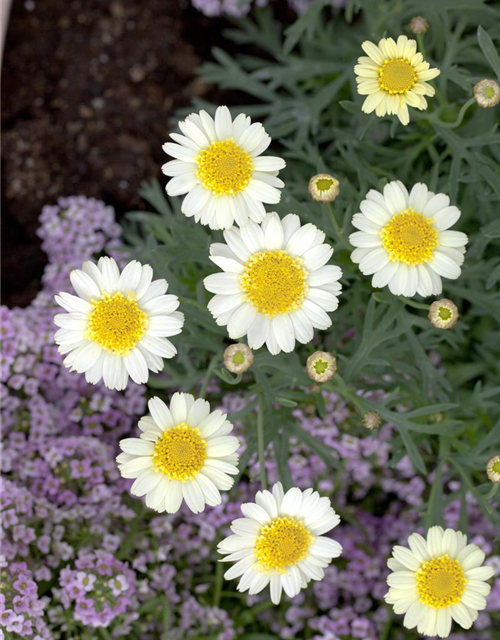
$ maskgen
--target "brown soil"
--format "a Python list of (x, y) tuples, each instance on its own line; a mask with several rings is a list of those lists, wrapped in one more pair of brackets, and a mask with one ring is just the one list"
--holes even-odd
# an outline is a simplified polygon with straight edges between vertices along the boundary
[(210, 46), (220, 44), (223, 21), (206, 18), (192, 8), (189, 0), (29, 0), (14, 2), (7, 35), (2, 76), (2, 183), (3, 232), (2, 237), (2, 302), (10, 306), (26, 306), (39, 289), (45, 257), (36, 234), (39, 214), (43, 205), (55, 202), (59, 196), (82, 194), (102, 199), (116, 208), (118, 215), (141, 204), (136, 193), (142, 180), (161, 176), (160, 167), (165, 160), (161, 147), (171, 126), (170, 119), (177, 108), (188, 104), (193, 96), (204, 96), (209, 88), (196, 78), (195, 71), (202, 60), (210, 58)]

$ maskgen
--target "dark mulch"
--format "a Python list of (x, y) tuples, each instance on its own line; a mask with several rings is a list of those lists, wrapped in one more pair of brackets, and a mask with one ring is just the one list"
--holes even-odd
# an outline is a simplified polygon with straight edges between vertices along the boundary
[(137, 194), (141, 180), (161, 175), (160, 166), (166, 160), (161, 148), (169, 128), (169, 119), (177, 108), (188, 104), (193, 96), (203, 96), (210, 89), (196, 78), (195, 71), (202, 60), (210, 57), (210, 46), (220, 43), (223, 21), (206, 18), (192, 8), (188, 0), (125, 0), (105, 2), (101, 0), (15, 0), (7, 35), (2, 76), (2, 184), (3, 233), (2, 238), (2, 302), (10, 306), (26, 306), (37, 293), (45, 261), (36, 232), (40, 210), (44, 204), (55, 202), (59, 196), (79, 194), (97, 197), (114, 206), (118, 214), (140, 205)]

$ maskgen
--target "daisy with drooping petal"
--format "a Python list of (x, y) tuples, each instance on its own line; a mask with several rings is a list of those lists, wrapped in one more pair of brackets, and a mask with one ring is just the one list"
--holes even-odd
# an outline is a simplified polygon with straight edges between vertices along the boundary
[(492, 588), (485, 581), (492, 577), (494, 572), (492, 567), (483, 565), (485, 554), (476, 544), (467, 544), (467, 535), (450, 529), (444, 530), (437, 525), (428, 530), (426, 539), (414, 532), (408, 539), (409, 548), (397, 546), (393, 550), (393, 557), (388, 560), (388, 565), (392, 572), (387, 579), (389, 590), (385, 597), (386, 602), (392, 604), (396, 614), (405, 614), (403, 625), (409, 629), (417, 628), (418, 632), (428, 636), (449, 637), (453, 620), (465, 629), (469, 629), (478, 616), (478, 612), (486, 608), (486, 597)]
[(177, 310), (179, 301), (176, 295), (165, 295), (169, 286), (165, 279), (154, 280), (152, 267), (135, 261), (128, 263), (121, 273), (114, 259), (104, 256), (96, 264), (90, 261), (84, 263), (81, 270), (76, 269), (71, 272), (70, 279), (77, 296), (62, 292), (55, 296), (56, 302), (68, 312), (55, 315), (54, 322), (60, 328), (55, 335), (55, 341), (61, 354), (67, 354), (63, 364), (71, 370), (84, 373), (88, 383), (95, 384), (102, 378), (105, 385), (110, 389), (123, 390), (127, 386), (129, 377), (138, 384), (147, 382), (150, 370), (156, 373), (164, 368), (163, 358), (172, 358), (177, 350), (167, 338), (180, 333), (184, 322), (184, 315)]
[(372, 287), (382, 288), (388, 285), (392, 294), (412, 297), (417, 293), (422, 296), (439, 295), (442, 291), (441, 278), (455, 279), (460, 276), (468, 237), (465, 233), (448, 230), (461, 216), (460, 210), (455, 206), (450, 206), (450, 198), (443, 194), (435, 194), (429, 191), (426, 185), (419, 183), (415, 184), (410, 193), (400, 181), (394, 181), (384, 186), (383, 194), (371, 189), (360, 206), (361, 212), (353, 215), (352, 224), (360, 230), (350, 235), (349, 240), (356, 249), (351, 255), (353, 262), (358, 263), (363, 275), (373, 275)]
[(191, 394), (175, 393), (172, 397), (169, 407), (156, 396), (147, 403), (152, 417), (142, 417), (138, 425), (142, 432), (139, 438), (128, 438), (120, 441), (119, 445), (123, 453), (117, 456), (120, 472), (124, 478), (136, 478), (131, 488), (132, 495), (145, 497), (147, 506), (159, 512), (176, 513), (184, 500), (191, 511), (196, 514), (204, 511), (205, 505), (214, 506), (221, 504), (220, 490), (228, 491), (235, 481), (231, 476), (239, 473), (237, 468), (239, 440), (230, 434), (234, 427), (221, 410), (210, 412), (210, 404), (204, 399), (195, 399)]
[(285, 163), (280, 157), (260, 156), (272, 142), (261, 123), (251, 123), (250, 117), (240, 113), (233, 122), (228, 107), (222, 106), (217, 109), (214, 120), (206, 111), (190, 115), (178, 124), (183, 135), (173, 133), (169, 136), (175, 141), (164, 144), (163, 151), (176, 158), (162, 166), (163, 173), (171, 177), (166, 188), (168, 194), (174, 196), (187, 194), (182, 203), (182, 212), (189, 217), (194, 216), (195, 221), (214, 229), (229, 229), (235, 221), (240, 226), (246, 225), (249, 220), (261, 222), (265, 214), (264, 204), (274, 204), (279, 202), (284, 184), (277, 176), (278, 172), (285, 167)]
[(311, 489), (303, 491), (298, 488), (292, 488), (284, 494), (282, 485), (278, 481), (271, 491), (260, 491), (256, 494), (255, 503), (242, 503), (241, 510), (244, 517), (233, 521), (231, 526), (232, 534), (218, 544), (219, 553), (227, 556), (220, 561), (236, 562), (224, 575), (227, 580), (240, 578), (237, 589), (241, 592), (248, 591), (250, 595), (258, 593), (269, 585), (272, 603), (279, 604), (283, 590), (292, 599), (312, 580), (323, 580), (324, 568), (343, 552), (340, 543), (323, 535), (339, 524), (340, 518), (331, 506), (330, 500)]
[(380, 117), (390, 114), (396, 114), (403, 125), (407, 125), (410, 121), (408, 106), (423, 110), (427, 108), (427, 102), (424, 96), (434, 96), (435, 90), (427, 81), (431, 80), (440, 74), (440, 69), (430, 68), (429, 63), (425, 62), (421, 53), (416, 52), (417, 42), (401, 34), (396, 42), (391, 38), (384, 38), (376, 45), (369, 41), (363, 42), (362, 47), (367, 56), (358, 58), (358, 63), (354, 68), (356, 76), (358, 94), (367, 96), (362, 106), (362, 112), (369, 113), (375, 111), (376, 115)]
[(235, 340), (247, 335), (249, 348), (258, 349), (265, 343), (272, 354), (277, 354), (281, 351), (290, 352), (294, 349), (296, 340), (305, 345), (313, 339), (314, 328), (325, 330), (332, 324), (327, 312), (336, 310), (341, 287), (339, 280), (343, 273), (338, 266), (326, 265), (334, 249), (325, 243), (325, 234), (311, 223), (301, 226), (298, 215), (290, 214), (281, 219), (276, 213), (267, 213), (262, 225), (252, 222), (240, 229), (233, 228), (223, 233), (227, 244), (215, 243), (210, 246), (210, 259), (224, 271), (211, 275), (204, 279), (205, 288), (216, 295), (210, 300), (208, 307), (219, 326), (227, 325), (229, 336)]

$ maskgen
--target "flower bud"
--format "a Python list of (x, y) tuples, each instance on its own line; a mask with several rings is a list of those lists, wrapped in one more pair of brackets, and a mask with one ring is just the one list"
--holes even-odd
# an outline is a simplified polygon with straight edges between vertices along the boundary
[(251, 366), (254, 360), (254, 356), (252, 351), (245, 343), (236, 343), (227, 347), (224, 352), (223, 361), (226, 368), (232, 373), (239, 374), (246, 372)]
[(496, 483), (500, 483), (500, 455), (496, 455), (490, 459), (487, 463), (486, 468), (486, 472), (488, 477), (491, 482)]
[(429, 28), (429, 23), (424, 17), (420, 16), (415, 16), (410, 20), (409, 27), (412, 32), (417, 35), (425, 33)]
[(489, 79), (483, 79), (474, 86), (473, 92), (475, 100), (480, 107), (489, 108), (496, 106), (500, 101), (500, 85), (495, 80)]
[(317, 202), (326, 203), (333, 202), (339, 194), (339, 180), (328, 174), (317, 174), (310, 179), (309, 183), (308, 190), (313, 200)]
[(381, 423), (381, 416), (377, 412), (373, 411), (369, 411), (364, 413), (363, 417), (362, 422), (365, 427), (370, 430), (374, 430), (380, 427)]
[(337, 370), (336, 358), (330, 353), (322, 351), (318, 351), (308, 357), (306, 364), (307, 373), (312, 380), (316, 382), (326, 382), (333, 378)]
[(458, 309), (452, 301), (448, 299), (442, 299), (432, 303), (429, 308), (428, 318), (435, 327), (441, 329), (449, 329), (455, 326), (459, 316)]

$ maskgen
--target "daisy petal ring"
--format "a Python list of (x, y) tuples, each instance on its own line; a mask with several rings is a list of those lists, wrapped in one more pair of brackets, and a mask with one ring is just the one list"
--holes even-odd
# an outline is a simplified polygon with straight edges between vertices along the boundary
[(215, 295), (207, 305), (219, 326), (227, 325), (229, 336), (236, 340), (246, 335), (250, 349), (259, 349), (264, 343), (272, 355), (293, 351), (296, 340), (304, 345), (313, 339), (314, 328), (326, 330), (332, 323), (328, 313), (336, 310), (341, 289), (339, 281), (342, 273), (339, 267), (326, 264), (333, 253), (332, 247), (325, 243), (325, 234), (309, 223), (301, 227), (298, 215), (290, 214), (281, 219), (276, 213), (268, 213), (261, 226), (253, 222), (240, 229), (233, 228), (223, 233), (226, 244), (216, 243), (210, 246), (210, 259), (221, 268), (223, 272), (210, 275), (204, 281), (205, 288)]
[(358, 263), (363, 275), (373, 275), (372, 286), (379, 288), (387, 286), (393, 294), (411, 297), (418, 293), (422, 296), (438, 295), (443, 291), (441, 278), (456, 279), (460, 276), (468, 237), (465, 233), (449, 230), (460, 219), (461, 211), (455, 206), (450, 206), (450, 198), (443, 194), (435, 194), (429, 191), (426, 185), (419, 183), (415, 184), (409, 193), (401, 181), (393, 181), (384, 187), (383, 194), (371, 189), (360, 206), (361, 212), (353, 215), (352, 224), (359, 230), (350, 235), (349, 240), (355, 249), (351, 255), (353, 262)]
[(217, 109), (214, 120), (206, 111), (191, 115), (178, 123), (183, 135), (173, 133), (169, 136), (175, 141), (164, 144), (163, 150), (175, 159), (162, 166), (163, 173), (171, 177), (166, 189), (170, 196), (185, 195), (181, 209), (184, 214), (213, 229), (229, 229), (235, 222), (242, 227), (250, 220), (261, 222), (265, 215), (264, 204), (274, 204), (279, 202), (284, 184), (277, 176), (279, 171), (285, 167), (285, 163), (281, 158), (261, 155), (272, 142), (261, 123), (251, 123), (251, 118), (241, 113), (233, 120), (227, 107), (222, 106)]
[(184, 321), (184, 315), (178, 311), (179, 301), (176, 295), (166, 295), (168, 284), (166, 280), (154, 280), (152, 267), (135, 261), (128, 263), (121, 273), (117, 264), (112, 258), (102, 257), (97, 264), (90, 261), (84, 263), (81, 269), (71, 271), (70, 279), (77, 296), (62, 292), (55, 296), (56, 301), (67, 313), (56, 314), (54, 322), (59, 328), (55, 335), (55, 341), (61, 354), (66, 355), (64, 365), (72, 371), (85, 374), (87, 383), (96, 384), (100, 379), (110, 389), (123, 390), (127, 386), (129, 377), (138, 384), (147, 383), (149, 371), (158, 372), (164, 368), (163, 358), (171, 358), (178, 352), (168, 337), (180, 334)]

